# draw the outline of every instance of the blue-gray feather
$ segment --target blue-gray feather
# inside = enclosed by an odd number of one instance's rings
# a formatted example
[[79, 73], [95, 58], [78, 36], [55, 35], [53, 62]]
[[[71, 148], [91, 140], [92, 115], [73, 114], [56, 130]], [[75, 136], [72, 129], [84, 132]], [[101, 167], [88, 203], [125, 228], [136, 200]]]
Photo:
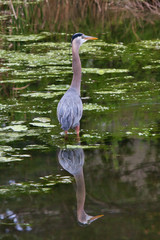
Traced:
[[57, 116], [59, 121], [61, 125], [61, 127], [64, 131], [68, 131], [71, 127], [73, 129], [76, 127], [80, 125], [80, 123], [79, 123], [82, 116], [83, 111], [83, 107], [81, 99], [78, 93], [74, 88], [70, 88], [63, 96], [58, 104], [57, 111]]

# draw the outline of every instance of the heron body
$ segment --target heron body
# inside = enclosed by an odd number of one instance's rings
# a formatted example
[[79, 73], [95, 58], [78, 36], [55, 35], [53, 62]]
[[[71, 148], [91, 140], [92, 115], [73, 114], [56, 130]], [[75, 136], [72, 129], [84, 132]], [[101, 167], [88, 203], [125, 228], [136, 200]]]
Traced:
[[82, 100], [81, 99], [75, 88], [70, 87], [68, 90], [61, 99], [58, 105], [57, 111], [58, 113], [58, 119], [61, 125], [61, 127], [64, 131], [68, 131], [71, 127], [73, 129], [80, 125], [80, 120], [82, 116], [83, 110]]
[[57, 116], [62, 128], [65, 132], [67, 135], [67, 133], [70, 128], [74, 129], [75, 127], [77, 134], [78, 138], [79, 136], [80, 122], [82, 115], [83, 111], [83, 107], [82, 102], [80, 97], [81, 79], [81, 63], [79, 55], [79, 49], [82, 44], [88, 40], [93, 40], [98, 38], [87, 36], [81, 33], [77, 33], [72, 36], [71, 42], [72, 44], [72, 64], [73, 76], [70, 88], [67, 91], [61, 99], [59, 103], [58, 102], [57, 112]]

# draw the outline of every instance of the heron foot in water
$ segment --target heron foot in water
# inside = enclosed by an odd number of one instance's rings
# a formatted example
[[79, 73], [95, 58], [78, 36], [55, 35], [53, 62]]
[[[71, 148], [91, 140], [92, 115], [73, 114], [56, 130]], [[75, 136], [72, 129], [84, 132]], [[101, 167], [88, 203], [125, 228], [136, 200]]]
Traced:
[[[77, 136], [77, 140], [80, 141], [80, 137], [79, 134], [80, 130], [80, 126], [76, 126], [75, 128]], [[64, 131], [65, 135], [65, 140], [69, 139], [68, 138], [68, 131]]]
[[65, 133], [65, 138], [67, 141], [68, 135], [68, 131], [64, 131]]

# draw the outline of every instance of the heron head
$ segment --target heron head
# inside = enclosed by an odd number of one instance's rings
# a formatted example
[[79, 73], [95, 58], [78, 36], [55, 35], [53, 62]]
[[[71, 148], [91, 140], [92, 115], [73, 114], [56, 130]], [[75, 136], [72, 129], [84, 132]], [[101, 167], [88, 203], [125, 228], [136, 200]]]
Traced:
[[94, 221], [104, 216], [104, 215], [91, 216], [87, 214], [86, 213], [84, 210], [83, 215], [82, 213], [79, 217], [78, 215], [78, 224], [81, 226], [88, 226], [89, 225]]
[[74, 43], [76, 43], [79, 47], [85, 42], [88, 40], [94, 40], [98, 39], [98, 38], [90, 36], [85, 35], [82, 33], [76, 33], [72, 36], [71, 40], [71, 44]]

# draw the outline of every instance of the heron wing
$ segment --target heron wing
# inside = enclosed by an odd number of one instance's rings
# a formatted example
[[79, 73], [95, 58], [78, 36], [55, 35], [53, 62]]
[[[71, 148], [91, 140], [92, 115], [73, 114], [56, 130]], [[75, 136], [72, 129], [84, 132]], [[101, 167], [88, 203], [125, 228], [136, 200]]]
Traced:
[[61, 99], [58, 105], [57, 109], [57, 113], [58, 119], [61, 125], [62, 129], [67, 131], [68, 129], [73, 128], [74, 128], [79, 125], [79, 122], [82, 116], [83, 109], [82, 102], [80, 97], [77, 93], [76, 91], [70, 91], [69, 92], [70, 88]]

